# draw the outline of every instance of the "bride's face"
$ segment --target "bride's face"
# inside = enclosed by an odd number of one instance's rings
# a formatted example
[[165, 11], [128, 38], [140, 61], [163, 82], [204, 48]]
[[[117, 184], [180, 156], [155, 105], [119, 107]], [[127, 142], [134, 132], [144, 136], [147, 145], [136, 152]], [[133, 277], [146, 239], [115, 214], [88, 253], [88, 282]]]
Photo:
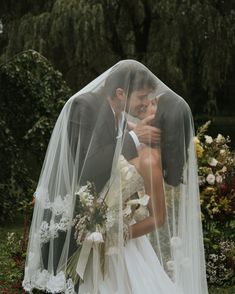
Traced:
[[156, 99], [152, 99], [154, 100], [151, 100], [147, 107], [143, 108], [141, 112], [139, 113], [138, 118], [142, 120], [143, 119], [151, 115], [155, 115], [156, 113], [157, 107], [157, 103]]

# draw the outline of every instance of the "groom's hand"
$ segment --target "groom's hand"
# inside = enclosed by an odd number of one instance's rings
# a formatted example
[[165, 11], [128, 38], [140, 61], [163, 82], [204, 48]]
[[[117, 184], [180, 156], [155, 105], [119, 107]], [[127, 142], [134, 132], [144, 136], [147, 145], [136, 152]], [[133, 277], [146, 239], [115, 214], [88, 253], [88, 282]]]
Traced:
[[157, 128], [150, 125], [152, 122], [154, 118], [154, 115], [151, 115], [149, 116], [137, 123], [133, 130], [137, 136], [140, 142], [143, 143], [150, 145], [151, 144], [157, 144], [160, 142], [161, 134], [161, 130]]

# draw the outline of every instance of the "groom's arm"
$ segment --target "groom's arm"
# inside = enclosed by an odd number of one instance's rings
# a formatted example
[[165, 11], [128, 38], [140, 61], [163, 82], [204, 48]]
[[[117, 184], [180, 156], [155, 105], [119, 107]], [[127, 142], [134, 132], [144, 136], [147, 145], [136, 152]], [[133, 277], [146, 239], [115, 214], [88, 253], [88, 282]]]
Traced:
[[150, 125], [153, 120], [155, 115], [150, 115], [145, 118], [141, 120], [136, 124], [133, 124], [131, 130], [126, 132], [125, 134], [123, 146], [123, 152], [122, 152], [124, 156], [127, 160], [130, 160], [138, 156], [138, 152], [137, 150], [141, 143], [143, 143], [150, 146], [155, 146], [153, 145], [159, 144], [161, 136], [161, 131], [155, 127]]

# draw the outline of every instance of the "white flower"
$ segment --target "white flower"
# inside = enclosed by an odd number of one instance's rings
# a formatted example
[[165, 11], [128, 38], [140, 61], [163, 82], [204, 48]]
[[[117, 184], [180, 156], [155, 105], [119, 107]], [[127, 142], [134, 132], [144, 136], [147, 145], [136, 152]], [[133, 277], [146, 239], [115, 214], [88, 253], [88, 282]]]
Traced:
[[86, 206], [91, 207], [93, 203], [94, 198], [92, 194], [90, 194], [89, 187], [91, 185], [87, 184], [89, 185], [85, 185], [80, 188], [79, 191], [75, 192], [75, 195], [78, 196], [82, 204]]
[[171, 241], [171, 246], [174, 248], [180, 248], [182, 244], [182, 242], [181, 238], [177, 237], [172, 237], [170, 243]]
[[224, 137], [220, 134], [218, 134], [216, 140], [217, 143], [221, 143], [224, 139]]
[[94, 232], [90, 234], [86, 239], [93, 242], [98, 243], [104, 242], [102, 234], [99, 232]]
[[221, 155], [224, 155], [226, 151], [223, 149], [221, 149], [220, 152]]
[[207, 178], [206, 179], [207, 182], [212, 185], [215, 183], [215, 176], [212, 174], [208, 174]]
[[216, 179], [215, 177], [217, 183], [220, 183], [218, 184], [222, 183], [223, 179], [221, 175], [216, 175]]
[[205, 135], [204, 138], [205, 136], [205, 140], [207, 144], [211, 144], [213, 142], [213, 138], [210, 136]]
[[211, 158], [208, 160], [208, 164], [211, 166], [215, 166], [219, 163], [218, 162], [215, 158]]
[[227, 171], [227, 167], [225, 165], [221, 170], [221, 172], [225, 173]]
[[75, 195], [80, 195], [85, 192], [87, 192], [88, 189], [89, 191], [88, 185], [83, 185], [85, 186], [80, 186], [82, 187], [78, 190], [80, 191], [75, 192]]

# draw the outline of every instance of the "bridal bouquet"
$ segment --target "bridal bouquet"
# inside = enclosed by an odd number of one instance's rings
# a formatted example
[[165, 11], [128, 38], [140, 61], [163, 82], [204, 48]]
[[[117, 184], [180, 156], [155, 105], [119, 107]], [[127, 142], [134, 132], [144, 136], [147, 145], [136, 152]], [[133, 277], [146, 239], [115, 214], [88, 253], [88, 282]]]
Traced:
[[87, 184], [83, 186], [75, 193], [77, 202], [76, 207], [77, 214], [73, 220], [73, 225], [75, 230], [74, 237], [78, 246], [78, 247], [74, 254], [71, 256], [67, 265], [66, 272], [67, 276], [71, 278], [76, 285], [79, 277], [83, 279], [83, 277], [90, 253], [91, 249], [104, 244], [105, 234], [106, 215], [107, 207], [104, 200], [98, 202], [98, 195], [95, 188], [94, 184], [88, 181]]
[[74, 236], [78, 245], [81, 245], [86, 237], [95, 232], [98, 232], [104, 235], [105, 231], [106, 213], [107, 207], [104, 201], [98, 201], [98, 196], [96, 192], [95, 186], [93, 183], [87, 182], [87, 185], [81, 187], [78, 192], [75, 193], [77, 200], [76, 211], [77, 209], [78, 213], [74, 219], [75, 234]]

